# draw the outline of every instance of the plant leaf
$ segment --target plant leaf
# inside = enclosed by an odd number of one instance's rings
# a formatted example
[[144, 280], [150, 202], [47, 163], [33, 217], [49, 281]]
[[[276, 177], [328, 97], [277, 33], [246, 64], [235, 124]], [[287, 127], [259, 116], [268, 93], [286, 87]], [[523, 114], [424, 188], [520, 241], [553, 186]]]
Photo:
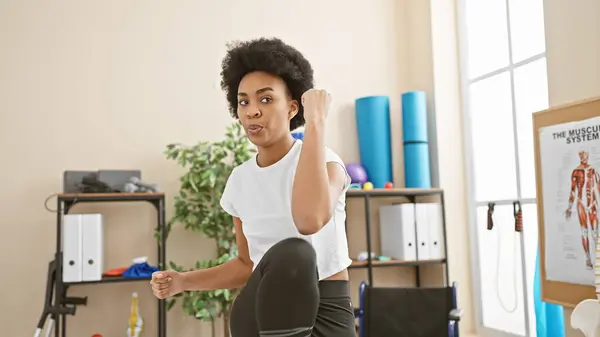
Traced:
[[[235, 122], [226, 127], [224, 140], [212, 142], [203, 141], [192, 145], [173, 143], [167, 144], [164, 153], [166, 159], [174, 162], [184, 170], [179, 180], [180, 184], [179, 190], [173, 199], [173, 214], [167, 222], [167, 233], [178, 227], [214, 240], [216, 257], [213, 259], [199, 260], [195, 262], [193, 268], [187, 268], [172, 261], [169, 262], [170, 268], [180, 272], [215, 267], [236, 257], [238, 252], [232, 218], [220, 207], [220, 199], [230, 174], [234, 168], [250, 159], [257, 150], [249, 143], [239, 122]], [[203, 321], [212, 321], [224, 315], [228, 315], [237, 289], [221, 289], [213, 291], [186, 291], [169, 300], [167, 306], [170, 310], [176, 303], [179, 298], [183, 313]], [[155, 233], [156, 239], [161, 238]]]

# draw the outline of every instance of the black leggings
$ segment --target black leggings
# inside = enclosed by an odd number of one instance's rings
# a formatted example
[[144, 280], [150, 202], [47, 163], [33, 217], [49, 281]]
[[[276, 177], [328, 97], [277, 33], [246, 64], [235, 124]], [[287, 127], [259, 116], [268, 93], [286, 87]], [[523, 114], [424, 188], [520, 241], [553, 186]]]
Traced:
[[246, 285], [234, 302], [231, 314], [231, 337], [309, 337], [355, 337], [354, 315], [347, 281], [318, 281], [318, 276], [315, 251], [309, 243], [301, 239], [291, 238], [277, 243], [267, 251], [253, 272]]

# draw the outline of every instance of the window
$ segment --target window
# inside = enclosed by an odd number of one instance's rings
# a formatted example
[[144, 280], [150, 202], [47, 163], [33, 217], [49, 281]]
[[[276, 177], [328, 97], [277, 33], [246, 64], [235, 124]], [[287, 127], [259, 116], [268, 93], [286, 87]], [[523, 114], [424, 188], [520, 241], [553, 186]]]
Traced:
[[[532, 296], [534, 271], [537, 248], [537, 223], [532, 121], [532, 113], [548, 107], [544, 25], [543, 0], [462, 0], [459, 6], [461, 31], [462, 70], [465, 98], [464, 103], [465, 141], [468, 159], [471, 224], [473, 234], [471, 252], [477, 262], [472, 268], [474, 283], [479, 336], [507, 335], [512, 336], [535, 336], [535, 321]], [[514, 201], [521, 204], [524, 221], [524, 231], [519, 233], [514, 230]], [[488, 206], [494, 203], [493, 230], [487, 230]]]

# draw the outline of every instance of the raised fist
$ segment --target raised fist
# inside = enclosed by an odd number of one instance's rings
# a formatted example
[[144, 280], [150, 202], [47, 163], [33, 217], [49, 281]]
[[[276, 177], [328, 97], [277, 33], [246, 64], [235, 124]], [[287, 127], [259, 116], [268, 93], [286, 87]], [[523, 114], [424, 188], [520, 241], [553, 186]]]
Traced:
[[306, 122], [320, 121], [324, 121], [327, 117], [330, 105], [331, 100], [331, 96], [326, 90], [318, 89], [311, 89], [307, 91], [302, 95], [301, 102], [304, 108], [304, 115]]

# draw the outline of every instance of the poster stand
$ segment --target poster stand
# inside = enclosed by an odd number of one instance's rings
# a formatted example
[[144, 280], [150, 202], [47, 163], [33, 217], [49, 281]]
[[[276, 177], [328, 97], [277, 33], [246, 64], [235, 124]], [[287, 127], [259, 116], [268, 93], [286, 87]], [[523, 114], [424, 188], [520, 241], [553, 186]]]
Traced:
[[[586, 189], [588, 178], [599, 184], [595, 177], [600, 177], [600, 97], [547, 109], [533, 114], [534, 148], [539, 240], [542, 301], [569, 307], [573, 307], [583, 300], [595, 298], [594, 270], [588, 267], [584, 246], [585, 231], [580, 229], [588, 228], [589, 248], [592, 264], [594, 260], [596, 246], [588, 219], [580, 220], [581, 210], [588, 216], [593, 213], [591, 207], [583, 208], [577, 206], [580, 199], [579, 188], [581, 186], [583, 202], [587, 203], [586, 195], [590, 195]], [[591, 172], [585, 164], [587, 158], [591, 167], [597, 169], [599, 176], [585, 175]], [[600, 198], [600, 185], [596, 185], [591, 192], [595, 192]], [[598, 199], [596, 212], [600, 219], [600, 199]], [[570, 217], [566, 217], [568, 206], [571, 200]]]

